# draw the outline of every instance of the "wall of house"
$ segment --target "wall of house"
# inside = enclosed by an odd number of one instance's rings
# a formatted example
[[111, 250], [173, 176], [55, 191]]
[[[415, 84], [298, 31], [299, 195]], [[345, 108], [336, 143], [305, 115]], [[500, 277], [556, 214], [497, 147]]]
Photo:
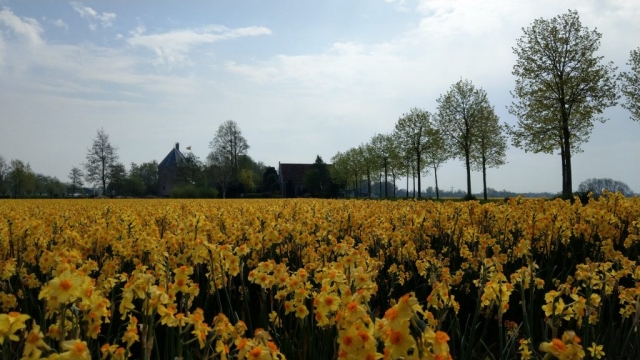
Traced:
[[177, 175], [177, 167], [158, 167], [159, 192], [160, 196], [169, 196], [173, 188], [176, 181]]

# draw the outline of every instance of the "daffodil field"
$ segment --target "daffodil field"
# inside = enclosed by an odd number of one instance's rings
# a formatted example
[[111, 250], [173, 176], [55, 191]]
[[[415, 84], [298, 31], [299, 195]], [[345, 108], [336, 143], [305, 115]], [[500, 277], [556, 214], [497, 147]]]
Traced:
[[601, 359], [640, 359], [640, 198], [625, 198], [618, 194], [608, 194], [585, 205], [563, 201], [513, 199], [481, 205], [477, 202], [379, 201], [289, 199], [273, 200], [0, 200], [0, 349], [2, 359], [340, 359]]

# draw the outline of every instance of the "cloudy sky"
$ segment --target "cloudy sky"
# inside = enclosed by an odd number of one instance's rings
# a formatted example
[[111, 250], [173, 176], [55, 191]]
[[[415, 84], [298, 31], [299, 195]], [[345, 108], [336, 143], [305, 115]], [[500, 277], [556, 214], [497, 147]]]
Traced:
[[[517, 120], [507, 112], [515, 79], [511, 74], [515, 58], [511, 47], [535, 18], [550, 18], [576, 8], [584, 26], [602, 32], [601, 56], [626, 71], [630, 51], [640, 46], [640, 2], [625, 0], [494, 0], [490, 1], [468, 0], [183, 1], [0, 1], [0, 156], [29, 162], [34, 171], [66, 180], [71, 167], [81, 165], [97, 130], [104, 127], [124, 164], [163, 159], [177, 141], [203, 159], [219, 124], [228, 119], [238, 122], [250, 146], [249, 156], [277, 168], [278, 162], [312, 162], [318, 153], [328, 162], [334, 154], [368, 141], [375, 133], [390, 133], [399, 117], [413, 107], [436, 111], [436, 98], [462, 77], [485, 89], [502, 122], [514, 124]], [[606, 123], [597, 123], [588, 143], [573, 158], [574, 189], [586, 178], [607, 177], [626, 182], [635, 191], [640, 193], [640, 123], [630, 121], [628, 112], [618, 106], [605, 111]], [[498, 189], [559, 192], [561, 188], [560, 156], [529, 153], [510, 147], [506, 166], [488, 171], [488, 186]], [[463, 162], [451, 159], [438, 173], [441, 188], [466, 188]], [[481, 191], [481, 174], [472, 172], [473, 192]], [[433, 185], [433, 176], [426, 175], [424, 185]]]

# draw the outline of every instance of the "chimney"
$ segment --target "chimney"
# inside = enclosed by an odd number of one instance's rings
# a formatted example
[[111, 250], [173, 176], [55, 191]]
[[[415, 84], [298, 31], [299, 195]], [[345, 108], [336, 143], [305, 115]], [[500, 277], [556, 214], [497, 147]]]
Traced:
[[175, 149], [179, 151], [179, 144], [177, 141], [175, 144]]

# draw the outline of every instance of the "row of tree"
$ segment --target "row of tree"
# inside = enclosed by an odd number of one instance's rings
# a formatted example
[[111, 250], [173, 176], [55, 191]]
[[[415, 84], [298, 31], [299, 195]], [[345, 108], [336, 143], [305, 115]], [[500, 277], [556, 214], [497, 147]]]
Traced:
[[536, 19], [530, 27], [524, 29], [513, 50], [518, 59], [513, 67], [516, 83], [512, 96], [514, 100], [507, 110], [518, 119], [515, 126], [501, 125], [483, 90], [477, 88], [468, 80], [459, 81], [437, 99], [438, 107], [434, 114], [415, 107], [399, 119], [392, 134], [376, 135], [367, 143], [333, 156], [335, 180], [346, 188], [357, 190], [363, 177], [368, 185], [367, 195], [371, 196], [371, 177], [384, 174], [385, 184], [390, 176], [393, 183], [401, 176], [411, 179], [418, 179], [418, 197], [421, 197], [421, 176], [433, 170], [436, 187], [436, 197], [439, 197], [437, 171], [442, 164], [453, 157], [462, 160], [466, 169], [467, 197], [471, 197], [471, 170], [483, 171], [483, 195], [487, 199], [486, 169], [505, 164], [507, 134], [515, 147], [536, 153], [553, 153], [558, 151], [562, 162], [562, 197], [572, 197], [572, 155], [582, 151], [580, 146], [588, 140], [595, 121], [606, 122], [601, 114], [608, 107], [615, 106], [623, 94], [627, 100], [622, 106], [630, 111], [632, 120], [640, 121], [640, 48], [631, 52], [629, 63], [631, 70], [617, 74], [613, 63], [603, 63], [603, 57], [596, 54], [600, 46], [601, 33], [582, 26], [577, 11], [570, 11], [551, 19]]
[[[433, 170], [435, 181], [436, 198], [440, 198], [437, 174], [438, 170], [448, 159], [457, 158], [463, 160], [467, 171], [467, 196], [471, 198], [471, 170], [482, 170], [484, 195], [487, 199], [486, 174], [487, 168], [496, 167], [505, 163], [506, 151], [506, 134], [484, 90], [476, 87], [468, 80], [460, 80], [437, 99], [438, 107], [434, 114], [419, 108], [412, 109], [397, 121], [394, 132], [390, 134], [377, 134], [369, 142], [335, 155], [332, 159], [334, 166], [334, 177], [337, 182], [355, 190], [363, 177], [367, 180], [367, 197], [372, 195], [371, 182], [373, 177], [377, 176], [379, 185], [390, 182], [394, 184], [399, 177], [407, 177], [407, 189], [409, 189], [409, 179], [413, 179], [415, 193], [415, 181], [417, 177], [417, 196], [422, 197], [422, 186], [421, 177]], [[386, 186], [384, 197], [389, 197], [388, 189], [396, 186]]]
[[25, 163], [17, 158], [7, 162], [4, 157], [0, 155], [0, 196], [5, 196], [8, 194], [47, 196], [51, 197], [64, 195], [67, 191], [67, 185], [55, 177], [48, 176], [34, 172], [29, 163]]

